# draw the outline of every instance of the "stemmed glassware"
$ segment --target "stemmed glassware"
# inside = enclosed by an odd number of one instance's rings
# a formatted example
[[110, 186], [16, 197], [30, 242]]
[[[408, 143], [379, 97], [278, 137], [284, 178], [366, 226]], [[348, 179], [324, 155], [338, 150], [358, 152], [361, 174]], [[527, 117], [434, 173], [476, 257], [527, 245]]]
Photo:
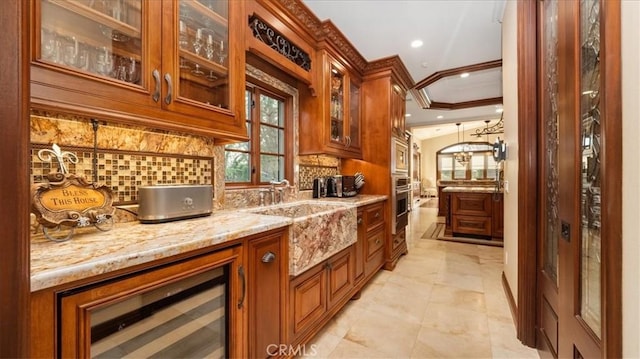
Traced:
[[197, 64], [194, 64], [195, 67], [191, 71], [192, 74], [196, 76], [200, 76], [204, 75], [204, 72], [200, 69], [200, 65], [196, 63]]
[[204, 45], [203, 33], [203, 29], [202, 28], [198, 29], [197, 29], [195, 37], [192, 44], [195, 52], [198, 56], [200, 53]]
[[224, 64], [224, 62], [228, 54], [226, 49], [225, 46], [224, 40], [220, 39], [218, 43], [217, 41], [218, 47], [218, 59], [220, 64]]

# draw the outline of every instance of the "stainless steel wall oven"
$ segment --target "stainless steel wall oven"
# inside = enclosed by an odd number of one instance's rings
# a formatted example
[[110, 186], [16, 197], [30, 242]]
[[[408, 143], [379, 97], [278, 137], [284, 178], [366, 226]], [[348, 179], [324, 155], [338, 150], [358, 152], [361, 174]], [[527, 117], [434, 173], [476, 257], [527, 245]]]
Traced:
[[410, 178], [405, 174], [401, 174], [399, 175], [392, 175], [392, 198], [391, 202], [392, 208], [392, 235], [397, 233], [408, 224], [409, 195], [410, 189]]

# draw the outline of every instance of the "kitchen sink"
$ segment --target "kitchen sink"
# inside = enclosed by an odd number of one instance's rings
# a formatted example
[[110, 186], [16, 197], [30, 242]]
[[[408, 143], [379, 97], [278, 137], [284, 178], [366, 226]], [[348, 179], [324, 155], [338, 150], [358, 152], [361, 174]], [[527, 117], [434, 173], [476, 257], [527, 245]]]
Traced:
[[353, 205], [334, 203], [318, 203], [314, 201], [301, 201], [265, 207], [252, 208], [244, 211], [255, 214], [288, 217], [293, 220], [289, 230], [289, 274], [295, 276], [300, 274], [352, 244], [357, 240], [357, 208]]

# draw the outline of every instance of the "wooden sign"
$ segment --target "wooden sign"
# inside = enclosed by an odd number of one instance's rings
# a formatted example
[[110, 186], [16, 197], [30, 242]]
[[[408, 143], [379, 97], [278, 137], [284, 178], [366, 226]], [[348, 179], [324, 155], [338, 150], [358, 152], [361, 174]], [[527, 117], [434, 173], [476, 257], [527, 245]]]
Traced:
[[89, 182], [83, 177], [76, 176], [72, 174], [52, 173], [48, 175], [48, 182], [32, 185], [32, 210], [35, 214], [39, 223], [48, 228], [52, 228], [62, 225], [72, 227], [82, 227], [93, 225], [99, 228], [112, 220], [115, 209], [112, 205], [112, 198], [111, 189], [107, 186]]

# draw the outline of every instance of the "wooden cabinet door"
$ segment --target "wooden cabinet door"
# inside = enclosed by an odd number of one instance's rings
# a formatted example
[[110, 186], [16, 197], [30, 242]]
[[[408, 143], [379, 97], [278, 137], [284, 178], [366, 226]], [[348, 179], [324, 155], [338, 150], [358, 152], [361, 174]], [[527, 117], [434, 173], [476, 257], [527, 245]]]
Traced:
[[244, 50], [241, 44], [241, 30], [229, 24], [242, 23], [243, 2], [225, 1], [163, 0], [162, 53], [162, 94], [161, 105], [168, 110], [196, 118], [214, 121], [221, 130], [237, 131], [245, 126], [245, 119], [243, 115], [244, 101]]
[[161, 15], [160, 2], [138, 0], [114, 1], [65, 1], [33, 0], [33, 23], [31, 76], [32, 82], [31, 95], [33, 105], [47, 107], [57, 102], [57, 108], [79, 111], [76, 107], [99, 108], [116, 108], [121, 111], [141, 111], [134, 106], [159, 107], [160, 88], [159, 75], [154, 78], [154, 71], [160, 71], [160, 22], [150, 22], [149, 19], [159, 19]]
[[289, 334], [289, 342], [294, 343], [299, 336], [309, 329], [321, 319], [327, 310], [327, 272], [324, 266], [319, 265], [294, 278], [290, 282], [290, 294], [289, 309], [290, 313]]
[[[224, 357], [244, 357], [244, 312], [246, 304], [245, 275], [242, 263], [242, 248], [238, 246], [148, 271], [58, 293], [56, 297], [59, 308], [58, 336], [60, 357], [68, 358], [90, 358], [101, 354], [110, 357], [122, 357], [129, 355], [136, 357], [148, 357], [155, 355], [162, 357], [183, 357], [188, 355]], [[183, 342], [180, 338], [188, 338]]]
[[250, 241], [248, 252], [248, 273], [249, 341], [249, 358], [264, 358], [269, 357], [269, 353], [275, 351], [269, 345], [285, 343], [284, 332], [285, 323], [284, 304], [288, 274], [288, 258], [280, 233]]
[[353, 271], [353, 265], [352, 250], [345, 250], [327, 261], [328, 277], [328, 307], [329, 309], [344, 299], [346, 295], [350, 294], [354, 288]]
[[481, 193], [453, 193], [450, 198], [452, 209], [452, 214], [455, 215], [480, 216], [491, 216], [492, 212], [492, 205], [491, 194]]

